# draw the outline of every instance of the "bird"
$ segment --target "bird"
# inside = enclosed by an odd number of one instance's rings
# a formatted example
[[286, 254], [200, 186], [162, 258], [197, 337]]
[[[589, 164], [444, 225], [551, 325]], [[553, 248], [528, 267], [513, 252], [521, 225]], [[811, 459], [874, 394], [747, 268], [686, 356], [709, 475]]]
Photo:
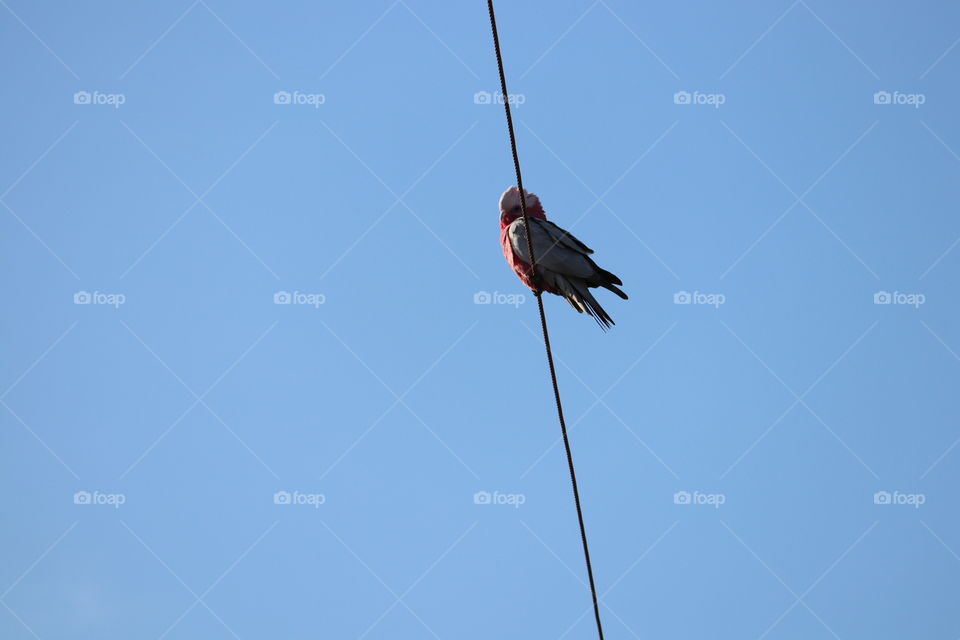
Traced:
[[511, 186], [504, 191], [499, 200], [500, 241], [506, 261], [523, 283], [535, 293], [543, 291], [563, 297], [579, 313], [588, 313], [604, 331], [616, 323], [591, 294], [589, 288], [604, 287], [626, 301], [628, 295], [618, 288], [624, 284], [616, 275], [598, 266], [592, 258], [593, 250], [564, 229], [548, 220], [538, 196], [525, 190], [525, 208], [531, 234], [536, 268], [531, 272], [526, 230], [521, 209], [520, 192], [516, 186]]

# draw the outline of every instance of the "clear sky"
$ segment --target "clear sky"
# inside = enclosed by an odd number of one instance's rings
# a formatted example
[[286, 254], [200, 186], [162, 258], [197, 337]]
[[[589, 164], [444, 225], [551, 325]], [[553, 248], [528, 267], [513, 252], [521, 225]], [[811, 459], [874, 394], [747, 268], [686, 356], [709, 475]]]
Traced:
[[[533, 300], [504, 264], [498, 241], [497, 198], [513, 177], [485, 3], [410, 1], [251, 3], [1, 0], [2, 128], [0, 163], [0, 287], [6, 311], [0, 320], [0, 472], [4, 486], [0, 549], [0, 637], [13, 639], [595, 638], [576, 520]], [[618, 325], [607, 334], [556, 297], [546, 301], [608, 638], [956, 638], [960, 633], [960, 516], [958, 243], [960, 7], [947, 1], [576, 2], [500, 2], [498, 15], [526, 185], [540, 195], [549, 216], [593, 247], [600, 264], [621, 276], [631, 300], [597, 294]]]

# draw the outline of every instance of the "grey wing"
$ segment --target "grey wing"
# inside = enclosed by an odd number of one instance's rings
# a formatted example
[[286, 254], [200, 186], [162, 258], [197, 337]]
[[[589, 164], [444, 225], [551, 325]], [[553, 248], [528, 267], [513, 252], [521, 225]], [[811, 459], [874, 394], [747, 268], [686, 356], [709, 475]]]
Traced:
[[549, 220], [537, 220], [554, 239], [561, 242], [573, 250], [586, 254], [592, 254], [594, 251], [570, 233]]
[[[594, 273], [594, 265], [587, 255], [593, 252], [587, 246], [553, 223], [535, 218], [529, 218], [533, 242], [533, 248], [536, 259], [536, 266], [561, 274], [585, 279], [589, 279]], [[513, 251], [525, 262], [530, 263], [525, 228], [522, 218], [516, 220], [509, 226], [508, 233]]]

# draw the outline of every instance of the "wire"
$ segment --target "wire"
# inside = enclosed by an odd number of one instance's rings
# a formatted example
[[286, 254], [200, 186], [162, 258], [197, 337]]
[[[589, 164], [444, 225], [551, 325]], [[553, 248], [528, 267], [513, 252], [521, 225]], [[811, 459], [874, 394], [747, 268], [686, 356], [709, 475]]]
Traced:
[[526, 209], [525, 195], [510, 106], [493, 4], [493, 0], [487, 0], [490, 21], [497, 61], [502, 95], [520, 199], [521, 212], [524, 226], [530, 263], [531, 280], [537, 288], [534, 292], [538, 305], [543, 337], [556, 405], [568, 466], [576, 509], [597, 630], [600, 640], [604, 637], [600, 615], [596, 588], [593, 573], [575, 470], [567, 429], [564, 418], [542, 296], [535, 270], [536, 262]]

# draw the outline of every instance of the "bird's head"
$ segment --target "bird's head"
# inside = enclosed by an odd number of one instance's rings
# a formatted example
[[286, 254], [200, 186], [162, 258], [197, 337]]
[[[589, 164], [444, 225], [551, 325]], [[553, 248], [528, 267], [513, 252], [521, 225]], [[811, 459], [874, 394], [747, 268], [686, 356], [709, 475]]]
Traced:
[[[506, 227], [522, 216], [519, 189], [515, 186], [511, 186], [503, 192], [499, 200], [500, 220], [501, 229]], [[530, 192], [525, 190], [525, 195], [526, 213], [528, 217], [546, 219], [545, 213], [537, 196]]]

